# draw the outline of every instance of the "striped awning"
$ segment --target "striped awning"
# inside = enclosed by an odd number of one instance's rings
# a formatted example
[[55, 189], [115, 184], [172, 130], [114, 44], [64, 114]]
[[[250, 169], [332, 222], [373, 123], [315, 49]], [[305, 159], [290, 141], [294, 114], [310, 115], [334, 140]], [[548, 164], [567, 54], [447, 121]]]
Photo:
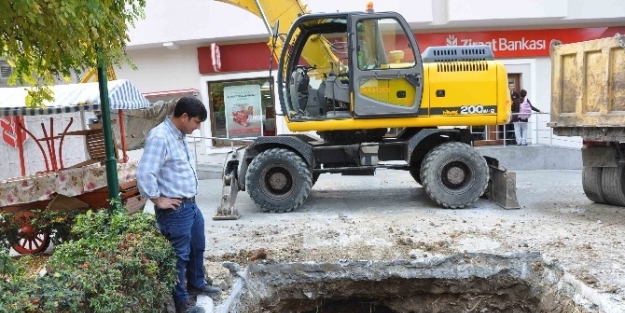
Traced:
[[[0, 88], [0, 116], [23, 116], [44, 115], [96, 110], [100, 110], [100, 96], [99, 87], [97, 82], [85, 83], [52, 86], [54, 101], [46, 103], [45, 108], [26, 108], [25, 103], [27, 92], [25, 87]], [[116, 80], [108, 82], [108, 90], [110, 106], [111, 110], [126, 109], [139, 109], [147, 107], [151, 104], [131, 82], [127, 80]]]

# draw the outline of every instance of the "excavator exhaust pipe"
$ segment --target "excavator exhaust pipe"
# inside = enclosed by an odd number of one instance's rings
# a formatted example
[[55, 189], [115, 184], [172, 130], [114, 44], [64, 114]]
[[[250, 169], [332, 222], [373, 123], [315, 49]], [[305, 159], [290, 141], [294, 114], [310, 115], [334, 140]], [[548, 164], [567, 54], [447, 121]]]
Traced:
[[521, 209], [517, 199], [516, 190], [516, 173], [508, 171], [507, 169], [499, 165], [499, 161], [493, 157], [484, 156], [489, 167], [489, 175], [490, 177], [487, 189], [485, 194], [489, 199], [505, 209]]

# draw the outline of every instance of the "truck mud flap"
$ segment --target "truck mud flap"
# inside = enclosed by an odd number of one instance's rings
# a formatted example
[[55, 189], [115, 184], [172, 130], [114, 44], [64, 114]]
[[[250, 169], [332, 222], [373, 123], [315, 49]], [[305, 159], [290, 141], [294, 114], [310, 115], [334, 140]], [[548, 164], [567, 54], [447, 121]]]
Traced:
[[236, 151], [232, 151], [227, 156], [224, 165], [224, 169], [222, 177], [223, 183], [220, 206], [217, 209], [215, 214], [212, 219], [215, 220], [235, 220], [240, 218], [241, 216], [235, 206], [237, 196], [239, 189], [238, 177], [237, 173], [241, 155]]
[[516, 190], [516, 173], [508, 171], [506, 168], [499, 166], [498, 160], [492, 157], [484, 156], [489, 167], [489, 183], [486, 192], [486, 196], [492, 201], [505, 209], [521, 209], [517, 199]]

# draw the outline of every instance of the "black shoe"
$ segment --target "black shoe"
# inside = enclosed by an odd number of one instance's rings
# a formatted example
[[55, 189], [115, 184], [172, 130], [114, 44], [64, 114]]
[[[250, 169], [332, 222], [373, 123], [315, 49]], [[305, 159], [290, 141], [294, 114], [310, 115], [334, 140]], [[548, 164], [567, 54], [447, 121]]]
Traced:
[[186, 302], [187, 303], [175, 303], [175, 307], [176, 313], [205, 313], [205, 312], [204, 308], [197, 306], [194, 305], [190, 303]]
[[209, 296], [219, 296], [222, 292], [221, 288], [215, 287], [207, 284], [200, 288], [197, 288], [189, 285], [187, 288], [190, 293], [202, 293]]

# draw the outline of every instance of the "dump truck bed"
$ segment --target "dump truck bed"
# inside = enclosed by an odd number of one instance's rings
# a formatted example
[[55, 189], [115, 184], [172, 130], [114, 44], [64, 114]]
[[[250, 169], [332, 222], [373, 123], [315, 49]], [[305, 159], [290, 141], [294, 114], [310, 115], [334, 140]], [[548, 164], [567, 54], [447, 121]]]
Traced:
[[[625, 126], [625, 51], [618, 38], [604, 38], [596, 40], [554, 46], [551, 53], [552, 69], [552, 86], [551, 119], [550, 126], [554, 128], [554, 133], [558, 135], [598, 137], [602, 132], [609, 137], [613, 137], [617, 134], [610, 135], [605, 132], [613, 132]], [[625, 135], [619, 130], [620, 136], [625, 139]], [[597, 127], [603, 128], [599, 133]]]

